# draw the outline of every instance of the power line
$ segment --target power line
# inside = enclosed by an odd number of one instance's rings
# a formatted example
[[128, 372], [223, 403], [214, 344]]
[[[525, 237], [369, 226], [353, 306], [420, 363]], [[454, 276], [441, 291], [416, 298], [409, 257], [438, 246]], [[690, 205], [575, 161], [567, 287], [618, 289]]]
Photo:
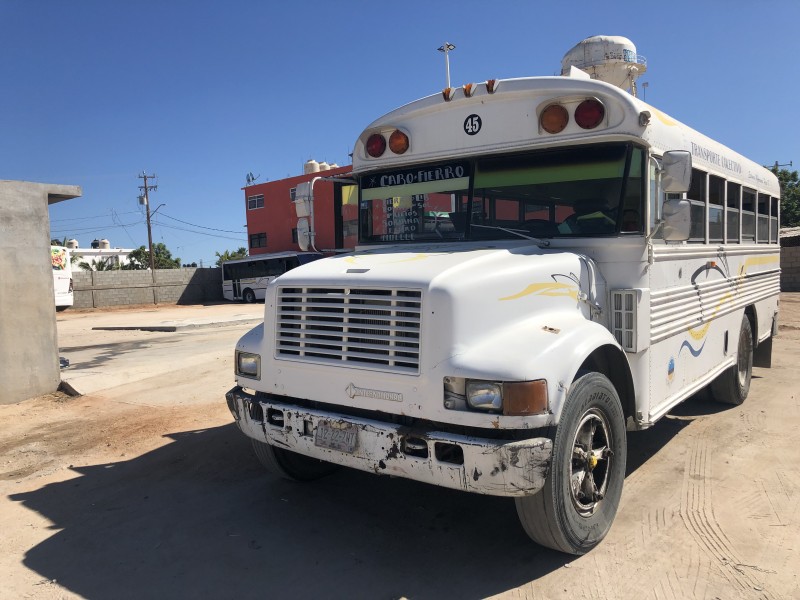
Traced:
[[132, 222], [134, 223], [111, 225], [98, 225], [94, 227], [76, 229], [74, 228], [68, 228], [51, 229], [51, 234], [56, 233], [63, 233], [67, 234], [76, 233], [89, 233], [107, 230], [108, 229], [123, 228], [131, 226], [140, 225], [142, 221]]
[[168, 215], [162, 212], [161, 215], [173, 220], [183, 223], [190, 226], [204, 229], [229, 233], [233, 233], [240, 234], [244, 232], [239, 231], [234, 231], [207, 227], [187, 222]]
[[[229, 236], [225, 236], [202, 232], [165, 224], [161, 222], [154, 221], [153, 223], [159, 226], [188, 232], [199, 235], [204, 235], [206, 236], [234, 240], [242, 242], [246, 242], [248, 240], [245, 238], [236, 238]], [[237, 232], [230, 232], [233, 233], [239, 233]]]
[[[110, 216], [107, 214], [101, 214], [103, 215], [98, 215], [82, 217], [67, 218], [61, 219], [51, 219], [50, 221], [51, 223], [71, 221], [75, 221], [88, 220], [96, 218], [104, 218]], [[120, 213], [115, 213], [118, 215], [140, 213], [140, 211], [127, 211]], [[111, 215], [113, 219], [114, 212], [111, 208]]]

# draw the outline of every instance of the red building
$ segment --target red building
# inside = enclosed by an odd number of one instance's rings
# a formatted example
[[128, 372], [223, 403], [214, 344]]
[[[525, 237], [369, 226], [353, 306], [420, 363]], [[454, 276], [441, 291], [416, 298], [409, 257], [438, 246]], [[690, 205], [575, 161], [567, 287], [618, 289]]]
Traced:
[[[322, 170], [314, 171], [320, 165], [315, 161], [307, 161], [304, 175], [244, 187], [249, 255], [298, 250], [297, 227], [298, 219], [293, 201], [297, 185], [317, 177], [329, 177], [346, 175], [351, 172], [352, 166], [328, 168], [322, 163]], [[314, 215], [315, 247], [322, 252], [354, 248], [357, 238], [357, 195], [355, 186], [321, 180], [314, 184]]]

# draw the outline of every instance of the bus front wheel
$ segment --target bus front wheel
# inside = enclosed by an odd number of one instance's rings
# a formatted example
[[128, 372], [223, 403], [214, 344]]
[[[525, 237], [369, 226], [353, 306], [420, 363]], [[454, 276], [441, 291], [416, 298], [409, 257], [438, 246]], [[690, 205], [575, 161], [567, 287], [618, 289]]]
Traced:
[[266, 443], [253, 439], [252, 444], [254, 452], [260, 463], [271, 473], [286, 479], [296, 481], [310, 481], [318, 479], [333, 473], [338, 469], [337, 465], [325, 462], [290, 451], [272, 446]]
[[242, 298], [245, 303], [253, 303], [256, 301], [256, 297], [254, 291], [248, 288], [244, 290], [242, 294]]
[[584, 554], [600, 543], [609, 530], [616, 514], [621, 495], [625, 473], [627, 445], [623, 410], [617, 392], [609, 379], [600, 373], [591, 372], [581, 376], [573, 382], [568, 394], [554, 438], [551, 469], [543, 489], [534, 495], [515, 499], [518, 515], [525, 531], [533, 540], [543, 546], [574, 555]]
[[742, 404], [748, 395], [751, 381], [753, 362], [753, 342], [752, 329], [747, 315], [743, 315], [739, 336], [737, 348], [736, 363], [725, 371], [711, 383], [711, 394], [715, 401], [727, 404], [736, 405]]

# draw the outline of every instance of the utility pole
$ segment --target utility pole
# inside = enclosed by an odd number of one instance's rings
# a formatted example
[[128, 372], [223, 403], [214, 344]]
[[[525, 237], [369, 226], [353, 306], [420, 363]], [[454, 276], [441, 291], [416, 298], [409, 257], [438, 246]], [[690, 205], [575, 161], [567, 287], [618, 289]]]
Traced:
[[148, 235], [150, 271], [154, 273], [155, 267], [152, 238], [151, 223], [151, 217], [149, 201], [149, 191], [157, 191], [157, 185], [147, 185], [148, 177], [154, 179], [157, 175], [147, 175], [144, 171], [137, 177], [143, 179], [143, 185], [138, 188], [143, 191], [143, 195], [139, 199], [143, 198], [146, 209], [146, 216]]

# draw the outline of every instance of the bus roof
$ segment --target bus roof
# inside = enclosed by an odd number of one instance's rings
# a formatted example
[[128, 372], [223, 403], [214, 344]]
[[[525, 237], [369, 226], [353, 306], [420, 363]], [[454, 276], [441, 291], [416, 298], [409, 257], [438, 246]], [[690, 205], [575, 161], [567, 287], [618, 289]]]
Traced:
[[[377, 119], [362, 132], [355, 145], [353, 157], [353, 173], [358, 175], [375, 170], [468, 158], [477, 154], [493, 154], [604, 141], [638, 141], [659, 155], [668, 150], [686, 150], [691, 152], [695, 166], [731, 179], [740, 180], [778, 196], [780, 192], [777, 177], [767, 169], [689, 127], [621, 89], [605, 82], [579, 77], [552, 76], [501, 80], [474, 85], [468, 92], [463, 87], [452, 89], [446, 101], [444, 92], [411, 102]], [[541, 129], [538, 116], [548, 106], [555, 103], [563, 105], [571, 116], [578, 104], [588, 98], [595, 98], [605, 106], [605, 119], [593, 130], [582, 129], [571, 118], [563, 131], [552, 135]], [[408, 151], [395, 155], [388, 147], [377, 159], [366, 154], [366, 141], [373, 133], [381, 133], [387, 141], [392, 132], [399, 129], [409, 137]]]
[[263, 260], [286, 258], [297, 256], [321, 256], [322, 253], [294, 251], [285, 251], [283, 252], [259, 254], [238, 259], [224, 261], [223, 264], [229, 264], [244, 263]]

